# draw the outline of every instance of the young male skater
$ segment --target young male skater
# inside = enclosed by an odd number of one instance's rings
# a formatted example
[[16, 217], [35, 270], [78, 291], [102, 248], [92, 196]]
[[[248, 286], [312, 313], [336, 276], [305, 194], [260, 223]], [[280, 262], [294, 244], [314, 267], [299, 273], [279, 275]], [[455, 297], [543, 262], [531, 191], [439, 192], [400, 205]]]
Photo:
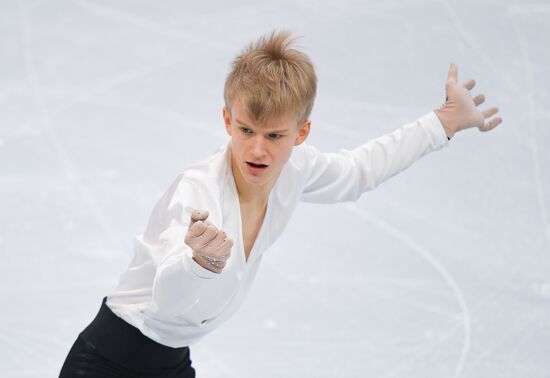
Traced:
[[482, 131], [490, 131], [503, 120], [499, 117], [488, 119], [498, 112], [497, 107], [481, 111], [476, 107], [485, 101], [482, 94], [471, 99], [470, 91], [476, 83], [471, 79], [460, 86], [457, 82], [457, 67], [452, 63], [448, 74], [445, 104], [394, 131], [350, 150], [341, 150], [337, 153], [324, 153], [305, 143], [313, 124], [309, 118], [316, 93], [317, 79], [313, 65], [306, 55], [292, 47], [291, 33], [283, 31], [270, 34], [249, 45], [234, 61], [225, 83], [223, 117], [229, 140], [209, 157], [190, 166], [180, 174], [156, 204], [144, 232], [135, 238], [134, 257], [115, 290], [104, 298], [97, 316], [77, 337], [62, 367], [61, 377], [85, 376], [90, 377], [121, 376], [195, 377], [195, 371], [191, 364], [189, 345], [197, 342], [228, 319], [245, 300], [265, 252], [280, 236], [299, 201], [330, 203], [357, 200], [362, 194], [403, 170], [426, 154], [446, 146], [457, 131], [475, 127]]

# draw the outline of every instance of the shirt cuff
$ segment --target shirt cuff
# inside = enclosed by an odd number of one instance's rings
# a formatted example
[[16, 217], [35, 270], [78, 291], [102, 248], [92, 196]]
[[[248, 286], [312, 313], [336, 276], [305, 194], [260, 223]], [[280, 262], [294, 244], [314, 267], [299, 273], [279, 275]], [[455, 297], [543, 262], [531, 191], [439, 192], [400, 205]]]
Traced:
[[436, 150], [448, 145], [450, 140], [450, 138], [446, 134], [446, 132], [441, 122], [435, 113], [433, 111], [426, 114], [420, 118], [421, 123], [424, 125], [424, 129], [428, 132], [430, 138], [433, 146]]
[[187, 261], [191, 268], [191, 271], [197, 276], [204, 279], [211, 279], [216, 277], [220, 275], [220, 273], [217, 273], [209, 270], [203, 267], [199, 264], [193, 259], [193, 253], [192, 249], [188, 248], [185, 254], [185, 257]]

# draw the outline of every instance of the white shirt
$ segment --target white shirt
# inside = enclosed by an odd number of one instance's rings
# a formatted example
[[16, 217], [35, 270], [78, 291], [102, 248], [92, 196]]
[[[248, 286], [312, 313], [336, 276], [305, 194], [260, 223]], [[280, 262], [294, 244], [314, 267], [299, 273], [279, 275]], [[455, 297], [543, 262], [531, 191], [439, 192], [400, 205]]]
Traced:
[[[134, 256], [127, 270], [122, 274], [115, 290], [108, 296], [106, 304], [120, 317], [157, 342], [172, 347], [181, 347], [195, 343], [230, 317], [242, 304], [252, 285], [264, 253], [281, 235], [299, 201], [328, 203], [357, 200], [363, 192], [374, 189], [382, 182], [408, 167], [422, 156], [450, 144], [435, 112], [430, 112], [413, 122], [351, 150], [342, 149], [336, 153], [322, 153], [316, 148], [305, 143], [295, 147], [269, 195], [265, 218], [246, 262], [245, 258], [239, 201], [230, 163], [230, 140], [219, 148], [208, 158], [192, 165], [179, 175], [154, 207], [145, 232], [136, 236], [134, 242]], [[222, 273], [218, 274], [205, 269], [192, 259], [192, 249], [183, 242], [193, 208], [209, 210], [208, 221], [225, 232], [234, 242], [231, 254]]]

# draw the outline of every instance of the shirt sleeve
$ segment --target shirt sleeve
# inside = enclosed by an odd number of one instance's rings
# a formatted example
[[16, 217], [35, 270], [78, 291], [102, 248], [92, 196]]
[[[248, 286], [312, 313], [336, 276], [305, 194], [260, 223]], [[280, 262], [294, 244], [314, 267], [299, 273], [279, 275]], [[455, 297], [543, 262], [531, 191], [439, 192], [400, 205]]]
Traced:
[[322, 153], [315, 147], [308, 145], [304, 146], [308, 168], [306, 183], [300, 199], [305, 202], [330, 203], [357, 200], [363, 192], [374, 189], [383, 182], [410, 166], [414, 162], [429, 152], [441, 149], [450, 143], [442, 125], [435, 113], [430, 112], [411, 123], [406, 124], [392, 132], [370, 141], [352, 150], [341, 149], [336, 153]]
[[156, 204], [144, 233], [138, 239], [140, 248], [144, 248], [156, 263], [156, 270], [152, 287], [152, 294], [148, 310], [158, 315], [182, 315], [198, 302], [201, 297], [202, 289], [207, 282], [219, 276], [219, 274], [204, 268], [192, 258], [192, 250], [184, 241], [190, 220], [192, 209], [198, 207], [196, 190], [190, 183], [177, 179]]

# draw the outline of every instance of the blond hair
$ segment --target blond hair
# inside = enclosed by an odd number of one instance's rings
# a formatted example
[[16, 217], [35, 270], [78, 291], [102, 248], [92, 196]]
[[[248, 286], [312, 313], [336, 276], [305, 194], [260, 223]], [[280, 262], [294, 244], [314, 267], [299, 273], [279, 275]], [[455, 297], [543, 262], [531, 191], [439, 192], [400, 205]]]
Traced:
[[307, 120], [312, 110], [316, 93], [317, 79], [314, 67], [308, 56], [292, 47], [294, 39], [291, 32], [283, 30], [279, 32], [273, 31], [267, 36], [263, 36], [255, 42], [249, 44], [232, 62], [232, 69], [226, 79], [224, 90], [225, 105], [230, 112], [233, 99], [238, 95], [249, 114], [262, 124], [269, 119], [289, 115], [293, 116], [299, 125]]

